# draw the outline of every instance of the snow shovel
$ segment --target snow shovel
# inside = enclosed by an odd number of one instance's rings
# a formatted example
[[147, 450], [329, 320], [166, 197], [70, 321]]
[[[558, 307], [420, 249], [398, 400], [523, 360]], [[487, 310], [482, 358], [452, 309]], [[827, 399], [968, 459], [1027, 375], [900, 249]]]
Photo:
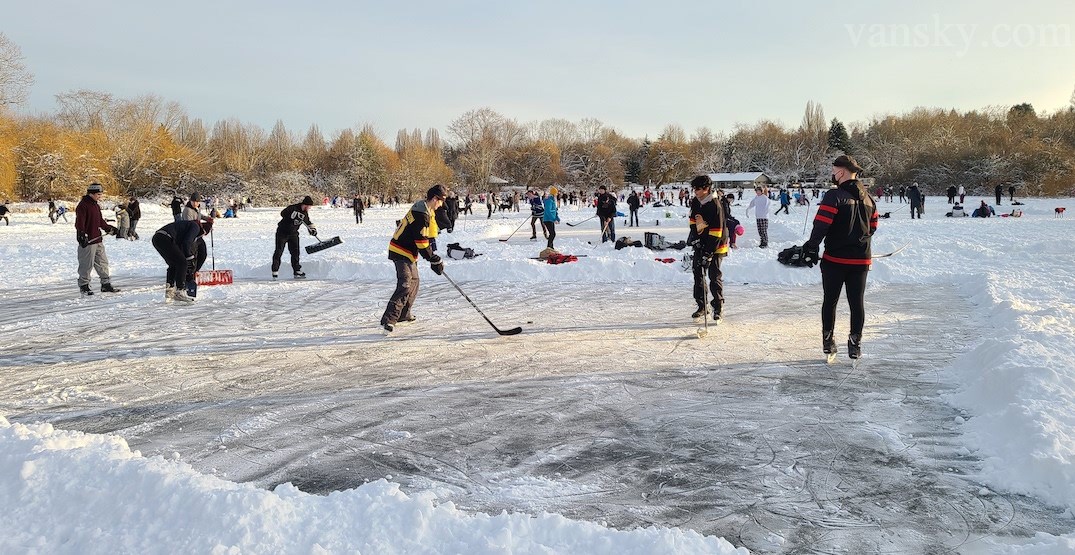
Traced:
[[342, 239], [338, 236], [333, 237], [333, 238], [310, 245], [305, 247], [307, 254], [311, 254], [342, 244]]
[[212, 270], [208, 271], [200, 271], [195, 273], [195, 283], [198, 285], [204, 285], [208, 286], [215, 285], [227, 285], [233, 283], [233, 270], [217, 270], [215, 267], [215, 244], [212, 231], [210, 231], [210, 241], [212, 257]]

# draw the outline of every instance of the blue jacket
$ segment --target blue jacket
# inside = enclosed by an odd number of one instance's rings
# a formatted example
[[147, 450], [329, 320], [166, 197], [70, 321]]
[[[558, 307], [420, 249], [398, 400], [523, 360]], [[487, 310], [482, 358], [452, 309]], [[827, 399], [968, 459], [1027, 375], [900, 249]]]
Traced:
[[544, 208], [544, 212], [542, 216], [542, 221], [547, 222], [559, 222], [560, 220], [558, 216], [555, 198], [550, 195], [543, 200]]

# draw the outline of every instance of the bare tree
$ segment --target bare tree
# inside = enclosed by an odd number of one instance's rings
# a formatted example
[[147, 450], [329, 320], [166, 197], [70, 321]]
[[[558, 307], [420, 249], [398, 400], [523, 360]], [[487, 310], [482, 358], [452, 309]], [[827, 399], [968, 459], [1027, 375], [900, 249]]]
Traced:
[[22, 62], [23, 56], [20, 48], [0, 32], [0, 108], [25, 102], [34, 80], [33, 76], [26, 68]]
[[507, 145], [521, 139], [525, 134], [525, 129], [521, 126], [489, 108], [481, 108], [467, 112], [450, 124], [448, 130], [458, 143], [459, 153], [458, 161], [467, 184], [475, 186], [480, 189], [485, 187], [502, 157]]

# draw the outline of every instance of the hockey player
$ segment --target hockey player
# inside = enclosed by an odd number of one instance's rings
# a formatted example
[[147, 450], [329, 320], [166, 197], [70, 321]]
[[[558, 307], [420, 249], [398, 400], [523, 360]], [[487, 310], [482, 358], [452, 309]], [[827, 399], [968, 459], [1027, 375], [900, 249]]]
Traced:
[[188, 268], [196, 256], [197, 240], [211, 231], [213, 223], [213, 218], [207, 218], [203, 221], [183, 220], [170, 223], [157, 230], [152, 239], [152, 245], [167, 263], [165, 303], [174, 301], [193, 302], [194, 298], [187, 294], [187, 280], [190, 275]]
[[432, 252], [430, 241], [435, 232], [430, 229], [435, 224], [433, 215], [449, 195], [443, 185], [436, 185], [427, 191], [425, 200], [415, 202], [404, 218], [400, 222], [389, 243], [388, 258], [394, 262], [397, 281], [396, 289], [390, 299], [380, 322], [386, 332], [391, 333], [398, 322], [410, 322], [416, 320], [411, 310], [419, 290], [419, 274], [416, 262], [419, 255], [428, 261], [432, 270], [438, 275], [442, 274], [444, 267], [441, 257]]
[[830, 358], [838, 352], [834, 336], [836, 308], [841, 292], [845, 287], [850, 310], [850, 331], [847, 344], [849, 357], [856, 360], [861, 354], [861, 338], [865, 320], [864, 293], [871, 262], [871, 241], [878, 224], [878, 214], [874, 200], [856, 177], [861, 168], [851, 156], [841, 155], [833, 161], [833, 181], [839, 184], [837, 188], [828, 190], [820, 201], [810, 237], [802, 247], [804, 261], [812, 266], [818, 259], [819, 244], [824, 240], [825, 252], [820, 258], [823, 287], [822, 320], [823, 350]]
[[692, 314], [692, 318], [702, 318], [708, 310], [705, 303], [705, 277], [704, 273], [708, 274], [711, 295], [709, 299], [715, 324], [722, 320], [722, 308], [724, 303], [721, 262], [728, 252], [728, 234], [726, 229], [724, 210], [719, 199], [714, 199], [712, 182], [708, 175], [699, 175], [690, 182], [695, 196], [690, 200], [690, 230], [687, 243], [694, 247], [693, 269], [694, 279], [693, 296], [699, 309]]

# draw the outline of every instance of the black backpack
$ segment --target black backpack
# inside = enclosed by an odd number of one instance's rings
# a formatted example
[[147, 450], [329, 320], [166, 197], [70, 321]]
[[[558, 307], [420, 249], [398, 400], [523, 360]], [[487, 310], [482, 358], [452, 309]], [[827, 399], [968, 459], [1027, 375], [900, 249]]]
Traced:
[[447, 246], [447, 256], [456, 260], [471, 259], [481, 255], [476, 254], [472, 248], [464, 248], [458, 243], [452, 243]]
[[797, 245], [785, 249], [778, 253], [777, 259], [782, 264], [795, 267], [802, 267], [809, 265], [803, 261], [803, 250], [801, 246]]

